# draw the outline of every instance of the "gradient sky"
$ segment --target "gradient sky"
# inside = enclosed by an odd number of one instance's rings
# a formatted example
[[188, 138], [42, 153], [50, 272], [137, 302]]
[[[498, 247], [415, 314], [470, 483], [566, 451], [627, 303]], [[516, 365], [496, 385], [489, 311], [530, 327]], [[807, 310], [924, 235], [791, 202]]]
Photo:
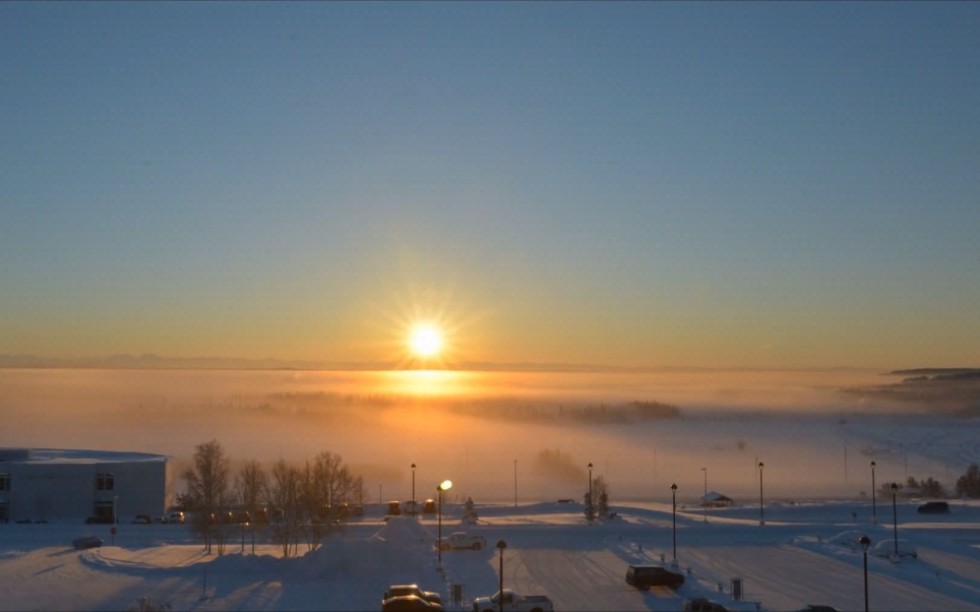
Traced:
[[418, 318], [438, 319], [447, 330], [446, 364], [468, 361], [593, 363], [628, 366], [881, 367], [979, 365], [980, 345], [980, 3], [350, 3], [1, 3], [0, 14], [0, 354], [76, 357], [122, 353], [356, 362], [401, 359], [405, 325]]

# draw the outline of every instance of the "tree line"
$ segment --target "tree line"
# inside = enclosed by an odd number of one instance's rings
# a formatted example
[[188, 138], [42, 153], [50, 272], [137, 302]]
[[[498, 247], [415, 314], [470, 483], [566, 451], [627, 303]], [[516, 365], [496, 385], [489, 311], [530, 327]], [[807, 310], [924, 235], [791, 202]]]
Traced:
[[186, 492], [178, 498], [190, 515], [190, 528], [202, 537], [208, 555], [216, 548], [219, 555], [223, 554], [230, 538], [240, 534], [243, 548], [246, 529], [250, 531], [253, 548], [256, 530], [266, 532], [280, 548], [284, 558], [295, 555], [302, 541], [310, 552], [317, 550], [323, 538], [347, 517], [351, 506], [363, 505], [363, 478], [352, 474], [340, 455], [325, 451], [299, 466], [280, 459], [268, 471], [256, 460], [247, 461], [235, 474], [231, 473], [230, 462], [221, 444], [216, 439], [196, 446], [192, 465], [181, 474], [186, 484]]

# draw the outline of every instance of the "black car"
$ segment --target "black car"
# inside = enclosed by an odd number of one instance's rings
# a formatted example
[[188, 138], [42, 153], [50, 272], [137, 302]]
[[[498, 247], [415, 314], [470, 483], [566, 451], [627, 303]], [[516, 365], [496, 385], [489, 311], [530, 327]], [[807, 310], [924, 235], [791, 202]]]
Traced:
[[653, 586], [665, 586], [676, 589], [684, 583], [685, 579], [683, 574], [669, 570], [659, 565], [630, 565], [627, 570], [625, 579], [627, 583], [639, 589], [646, 590]]
[[682, 612], [727, 612], [727, 608], [721, 604], [712, 600], [705, 598], [692, 598], [694, 599], [685, 600], [682, 605]]
[[945, 514], [950, 512], [948, 503], [944, 501], [930, 501], [918, 506], [917, 511], [924, 514]]
[[102, 539], [94, 536], [83, 536], [73, 540], [72, 544], [75, 549], [85, 549], [101, 547], [104, 543]]

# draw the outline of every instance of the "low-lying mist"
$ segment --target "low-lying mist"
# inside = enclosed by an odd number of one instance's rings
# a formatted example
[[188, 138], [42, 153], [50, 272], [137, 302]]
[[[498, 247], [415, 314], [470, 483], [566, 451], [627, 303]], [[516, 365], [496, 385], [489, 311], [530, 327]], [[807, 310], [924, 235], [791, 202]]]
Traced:
[[678, 501], [696, 499], [707, 489], [757, 500], [760, 462], [764, 463], [765, 487], [773, 497], [855, 495], [870, 490], [864, 480], [869, 459], [877, 460], [879, 478], [941, 477], [974, 454], [973, 435], [939, 453], [916, 443], [926, 423], [914, 415], [896, 416], [893, 405], [877, 404], [858, 394], [839, 391], [882, 382], [878, 373], [864, 371], [579, 373], [441, 372], [382, 372], [0, 369], [1, 446], [133, 450], [170, 455], [177, 474], [200, 442], [218, 439], [234, 463], [255, 458], [268, 466], [276, 460], [303, 461], [323, 451], [336, 452], [365, 483], [368, 501], [411, 498], [411, 464], [416, 464], [417, 498], [434, 497], [436, 484], [447, 478], [453, 480], [452, 498], [485, 501], [580, 499], [588, 486], [588, 465], [608, 482], [611, 498], [670, 499], [670, 483], [678, 483]]

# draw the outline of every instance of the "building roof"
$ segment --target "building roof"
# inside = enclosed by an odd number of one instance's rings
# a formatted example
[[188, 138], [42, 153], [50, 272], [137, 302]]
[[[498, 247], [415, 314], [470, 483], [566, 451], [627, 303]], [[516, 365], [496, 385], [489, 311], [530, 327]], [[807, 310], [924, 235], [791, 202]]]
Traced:
[[39, 464], [89, 464], [110, 463], [165, 462], [169, 459], [164, 455], [127, 451], [95, 450], [62, 449], [9, 448], [0, 448], [0, 463]]

